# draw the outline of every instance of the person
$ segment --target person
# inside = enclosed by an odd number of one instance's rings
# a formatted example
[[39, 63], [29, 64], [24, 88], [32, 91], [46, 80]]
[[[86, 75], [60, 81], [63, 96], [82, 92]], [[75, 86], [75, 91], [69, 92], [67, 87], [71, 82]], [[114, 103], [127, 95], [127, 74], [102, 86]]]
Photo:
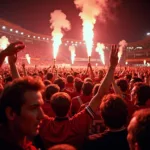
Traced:
[[51, 107], [50, 100], [53, 94], [54, 94], [60, 91], [60, 90], [59, 86], [55, 84], [50, 84], [52, 85], [47, 86], [44, 93], [44, 105], [42, 107], [45, 114], [50, 117], [55, 117], [55, 115]]
[[148, 102], [150, 99], [150, 89], [149, 85], [146, 85], [148, 84], [141, 82], [137, 82], [139, 83], [135, 83], [131, 92], [131, 98], [132, 102], [136, 105], [136, 110], [137, 110], [145, 108], [149, 108]]
[[150, 109], [142, 109], [137, 111], [136, 111], [132, 118], [128, 127], [128, 135], [127, 137], [130, 148], [130, 150], [149, 150], [150, 148]]
[[28, 140], [30, 137], [36, 136], [39, 132], [39, 128], [41, 123], [41, 121], [44, 117], [44, 114], [41, 106], [43, 105], [43, 101], [41, 92], [42, 92], [44, 88], [44, 84], [40, 80], [36, 80], [31, 77], [25, 77], [27, 78], [22, 78], [14, 80], [7, 88], [5, 88], [1, 96], [0, 101], [0, 150], [25, 150], [29, 149], [31, 150], [35, 150], [35, 147], [31, 144], [33, 143]]
[[128, 115], [127, 107], [125, 102], [124, 102], [122, 98], [114, 94], [108, 94], [103, 98], [101, 103], [100, 106], [100, 110], [102, 118], [107, 128], [103, 133], [98, 134], [90, 135], [86, 143], [85, 144], [85, 149], [88, 150], [95, 149], [108, 150], [112, 149], [117, 150], [129, 150], [129, 146], [126, 138], [127, 136], [127, 131], [126, 126]]
[[70, 96], [66, 93], [62, 92], [55, 93], [52, 97], [50, 102], [53, 110], [55, 114], [55, 118], [50, 118], [48, 117], [44, 119], [40, 128], [40, 135], [46, 148], [52, 147], [53, 145], [60, 144], [69, 144], [74, 146], [78, 149], [82, 148], [83, 142], [88, 133], [89, 125], [90, 125], [99, 106], [102, 98], [109, 90], [110, 85], [113, 78], [114, 72], [118, 62], [118, 50], [117, 46], [112, 46], [112, 48], [110, 60], [110, 66], [106, 75], [100, 87], [99, 88], [97, 93], [92, 99], [89, 103], [87, 107], [80, 112], [78, 113], [74, 116], [70, 118], [68, 118], [68, 114], [70, 109], [71, 104], [71, 100]]
[[84, 82], [82, 88], [82, 94], [79, 96], [73, 98], [72, 101], [71, 110], [71, 114], [74, 115], [78, 112], [82, 104], [84, 104], [88, 102], [92, 99], [92, 94], [93, 84], [89, 82]]

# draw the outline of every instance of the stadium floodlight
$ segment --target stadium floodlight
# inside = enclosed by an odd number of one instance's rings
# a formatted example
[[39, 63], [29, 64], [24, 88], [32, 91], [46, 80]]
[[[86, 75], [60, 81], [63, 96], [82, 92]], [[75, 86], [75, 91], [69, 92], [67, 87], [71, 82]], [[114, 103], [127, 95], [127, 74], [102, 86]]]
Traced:
[[21, 32], [21, 36], [22, 35], [25, 33]]
[[147, 36], [150, 36], [150, 32], [149, 33], [148, 31]]
[[16, 33], [18, 33], [18, 30], [16, 30]]
[[14, 31], [12, 30], [14, 29], [10, 29], [10, 32]]
[[6, 29], [6, 26], [2, 26], [2, 29]]

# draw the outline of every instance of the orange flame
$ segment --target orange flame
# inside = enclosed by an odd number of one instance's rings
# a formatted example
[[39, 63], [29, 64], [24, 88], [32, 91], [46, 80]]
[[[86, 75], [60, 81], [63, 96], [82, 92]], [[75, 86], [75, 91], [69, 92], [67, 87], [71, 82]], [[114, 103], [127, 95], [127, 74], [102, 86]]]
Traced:
[[94, 34], [93, 30], [94, 26], [92, 22], [90, 21], [84, 21], [83, 26], [83, 38], [86, 44], [87, 51], [88, 57], [90, 57], [92, 53], [93, 43]]
[[97, 43], [96, 53], [97, 52], [98, 52], [100, 56], [102, 62], [105, 66], [105, 61], [104, 48], [105, 48], [104, 44]]
[[26, 54], [25, 56], [27, 60], [28, 64], [31, 64], [31, 59], [29, 55], [30, 54]]
[[52, 33], [53, 49], [53, 55], [54, 59], [56, 59], [58, 52], [60, 46], [62, 42], [61, 40], [63, 36], [63, 34], [62, 29], [69, 30], [71, 29], [71, 25], [69, 21], [66, 19], [66, 15], [60, 10], [55, 10], [54, 12], [50, 14], [51, 17], [50, 21], [51, 25], [50, 28], [53, 29]]
[[69, 49], [71, 53], [71, 61], [73, 65], [74, 63], [76, 54], [75, 53], [75, 47], [74, 46], [70, 46]]

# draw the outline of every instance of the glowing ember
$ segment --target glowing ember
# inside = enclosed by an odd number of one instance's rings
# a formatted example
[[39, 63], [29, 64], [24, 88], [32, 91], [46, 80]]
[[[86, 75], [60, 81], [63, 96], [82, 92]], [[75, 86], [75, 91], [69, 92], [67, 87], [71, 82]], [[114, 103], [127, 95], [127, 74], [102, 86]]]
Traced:
[[52, 33], [53, 49], [53, 55], [54, 59], [56, 59], [58, 52], [60, 46], [62, 42], [61, 40], [63, 36], [62, 29], [68, 30], [72, 29], [71, 28], [70, 22], [66, 19], [66, 15], [60, 10], [55, 10], [54, 12], [50, 14], [51, 18], [50, 21], [51, 25], [50, 28], [53, 29]]
[[71, 61], [73, 65], [74, 63], [76, 54], [75, 53], [75, 47], [73, 46], [69, 46], [69, 49], [71, 53]]
[[105, 58], [104, 51], [105, 47], [104, 44], [98, 43], [97, 44], [96, 52], [98, 52], [100, 56], [102, 62], [105, 66]]

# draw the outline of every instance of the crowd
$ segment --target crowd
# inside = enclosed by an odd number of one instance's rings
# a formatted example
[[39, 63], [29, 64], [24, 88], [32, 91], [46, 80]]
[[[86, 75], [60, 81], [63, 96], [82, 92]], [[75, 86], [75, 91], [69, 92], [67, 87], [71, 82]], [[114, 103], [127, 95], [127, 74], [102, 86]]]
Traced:
[[[45, 67], [27, 67], [23, 62], [20, 66], [16, 65], [17, 61], [17, 53], [26, 47], [22, 42], [16, 42], [10, 44], [5, 50], [0, 53], [0, 136], [0, 150], [83, 150], [138, 150], [150, 150], [150, 68], [117, 67], [118, 63], [118, 49], [116, 45], [113, 45], [111, 49], [110, 64], [107, 68], [93, 68], [89, 62], [87, 68], [69, 68], [53, 66]], [[8, 56], [9, 66], [7, 67], [1, 67], [6, 56]]]

